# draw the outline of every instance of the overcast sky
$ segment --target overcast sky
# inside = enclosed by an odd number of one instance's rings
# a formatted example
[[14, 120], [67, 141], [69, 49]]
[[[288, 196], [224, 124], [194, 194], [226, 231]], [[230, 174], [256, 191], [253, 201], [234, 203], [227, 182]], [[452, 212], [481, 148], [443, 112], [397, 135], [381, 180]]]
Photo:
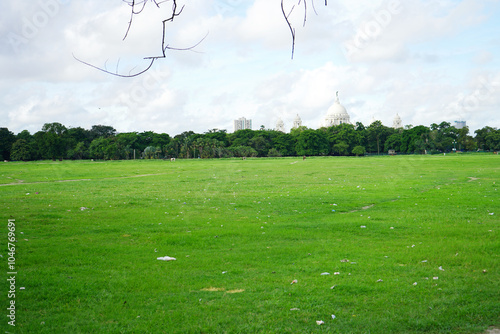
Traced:
[[[169, 16], [172, 1], [163, 2], [159, 9], [149, 2], [142, 14], [135, 16], [128, 37], [123, 41], [130, 17], [130, 7], [120, 0], [42, 0], [38, 1], [6, 1], [0, 12], [0, 127], [7, 127], [16, 134], [25, 129], [33, 133], [40, 130], [44, 123], [59, 122], [68, 127], [89, 127], [99, 124], [112, 126], [120, 132], [152, 131], [174, 135], [190, 130], [202, 133], [214, 128], [233, 130], [233, 120], [240, 117], [252, 118], [253, 129], [274, 127], [280, 117], [289, 131], [296, 114], [300, 115], [305, 126], [318, 129], [339, 90], [340, 101], [347, 109], [353, 123], [360, 121], [367, 126], [375, 118], [390, 127], [397, 112], [405, 125], [427, 125], [446, 121], [465, 120], [471, 131], [487, 126], [500, 128], [500, 0], [390, 0], [330, 0], [325, 8], [324, 0], [314, 0], [315, 13], [309, 0], [306, 26], [302, 25], [304, 7], [296, 7], [290, 18], [296, 32], [295, 55], [291, 60], [291, 33], [281, 13], [280, 0], [178, 0], [180, 6], [185, 3], [184, 11], [167, 28], [166, 43], [173, 48], [188, 48], [205, 39], [191, 51], [167, 51], [166, 58], [156, 62], [149, 72], [134, 78], [114, 77], [78, 62], [73, 56], [99, 67], [123, 74], [134, 73], [149, 65], [143, 58], [161, 54], [162, 19]], [[287, 13], [298, 0], [286, 0]]]

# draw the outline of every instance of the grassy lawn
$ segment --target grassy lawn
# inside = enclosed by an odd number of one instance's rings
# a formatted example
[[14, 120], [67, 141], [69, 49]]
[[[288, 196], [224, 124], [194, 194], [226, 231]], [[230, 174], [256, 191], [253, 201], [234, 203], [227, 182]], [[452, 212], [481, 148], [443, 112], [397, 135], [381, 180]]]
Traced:
[[[452, 155], [441, 156], [348, 157], [227, 160], [205, 160], [149, 161], [4, 163], [0, 165], [0, 184], [2, 269], [7, 277], [7, 219], [16, 219], [16, 327], [9, 326], [4, 315], [0, 329], [14, 333], [467, 333], [480, 333], [491, 325], [500, 325], [500, 190], [500, 158], [496, 155]], [[2, 279], [0, 303], [7, 315], [9, 282]], [[162, 256], [176, 257], [177, 261], [159, 261]]]

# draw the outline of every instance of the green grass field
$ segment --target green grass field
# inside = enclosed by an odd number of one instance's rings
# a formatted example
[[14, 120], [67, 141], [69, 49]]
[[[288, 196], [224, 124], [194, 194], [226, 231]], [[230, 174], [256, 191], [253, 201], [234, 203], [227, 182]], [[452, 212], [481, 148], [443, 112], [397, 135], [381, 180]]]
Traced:
[[[1, 247], [3, 276], [8, 278], [8, 219], [15, 219], [16, 327], [8, 326], [9, 282], [2, 278], [0, 302], [4, 313], [0, 329], [13, 333], [480, 333], [490, 325], [500, 325], [500, 239], [498, 235], [500, 219], [500, 157], [496, 155], [452, 155], [441, 156], [410, 156], [350, 158], [284, 158], [280, 159], [74, 162], [4, 163], [0, 165]], [[162, 256], [176, 257], [177, 261], [159, 261]]]

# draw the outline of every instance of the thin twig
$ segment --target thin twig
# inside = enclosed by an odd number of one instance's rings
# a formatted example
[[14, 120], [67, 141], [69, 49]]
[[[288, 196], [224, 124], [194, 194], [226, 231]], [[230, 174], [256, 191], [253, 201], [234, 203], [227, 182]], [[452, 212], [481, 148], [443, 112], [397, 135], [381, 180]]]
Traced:
[[[284, 7], [284, 0], [281, 0], [281, 6], [282, 12], [287, 24], [288, 25], [291, 32], [292, 38], [292, 48], [291, 57], [293, 60], [295, 45], [295, 30], [292, 26], [287, 15], [286, 14]], [[293, 6], [292, 9], [293, 11]], [[290, 11], [290, 13], [289, 16], [291, 13]]]

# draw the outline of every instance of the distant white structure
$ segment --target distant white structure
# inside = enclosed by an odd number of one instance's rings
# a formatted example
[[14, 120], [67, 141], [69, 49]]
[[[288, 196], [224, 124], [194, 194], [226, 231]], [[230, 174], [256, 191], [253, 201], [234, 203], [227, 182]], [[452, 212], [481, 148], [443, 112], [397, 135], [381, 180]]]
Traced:
[[336, 100], [333, 105], [329, 108], [326, 116], [323, 123], [323, 126], [328, 127], [336, 125], [344, 124], [345, 123], [350, 124], [350, 117], [345, 108], [345, 107], [340, 104], [339, 99], [338, 92], [337, 90], [336, 96]]
[[454, 127], [457, 129], [461, 129], [467, 126], [466, 123], [466, 121], [461, 120], [459, 121], [454, 121]]
[[283, 122], [281, 118], [278, 118], [278, 120], [276, 124], [276, 128], [275, 129], [276, 131], [285, 132], [284, 122]]
[[396, 129], [403, 128], [402, 121], [402, 120], [398, 114], [397, 113], [393, 121], [393, 128]]
[[247, 120], [246, 118], [242, 117], [234, 121], [234, 131], [236, 131], [246, 129], [252, 129], [252, 120], [250, 119]]
[[293, 128], [298, 128], [302, 126], [302, 121], [299, 115], [297, 113], [297, 115], [294, 120], [293, 123]]

